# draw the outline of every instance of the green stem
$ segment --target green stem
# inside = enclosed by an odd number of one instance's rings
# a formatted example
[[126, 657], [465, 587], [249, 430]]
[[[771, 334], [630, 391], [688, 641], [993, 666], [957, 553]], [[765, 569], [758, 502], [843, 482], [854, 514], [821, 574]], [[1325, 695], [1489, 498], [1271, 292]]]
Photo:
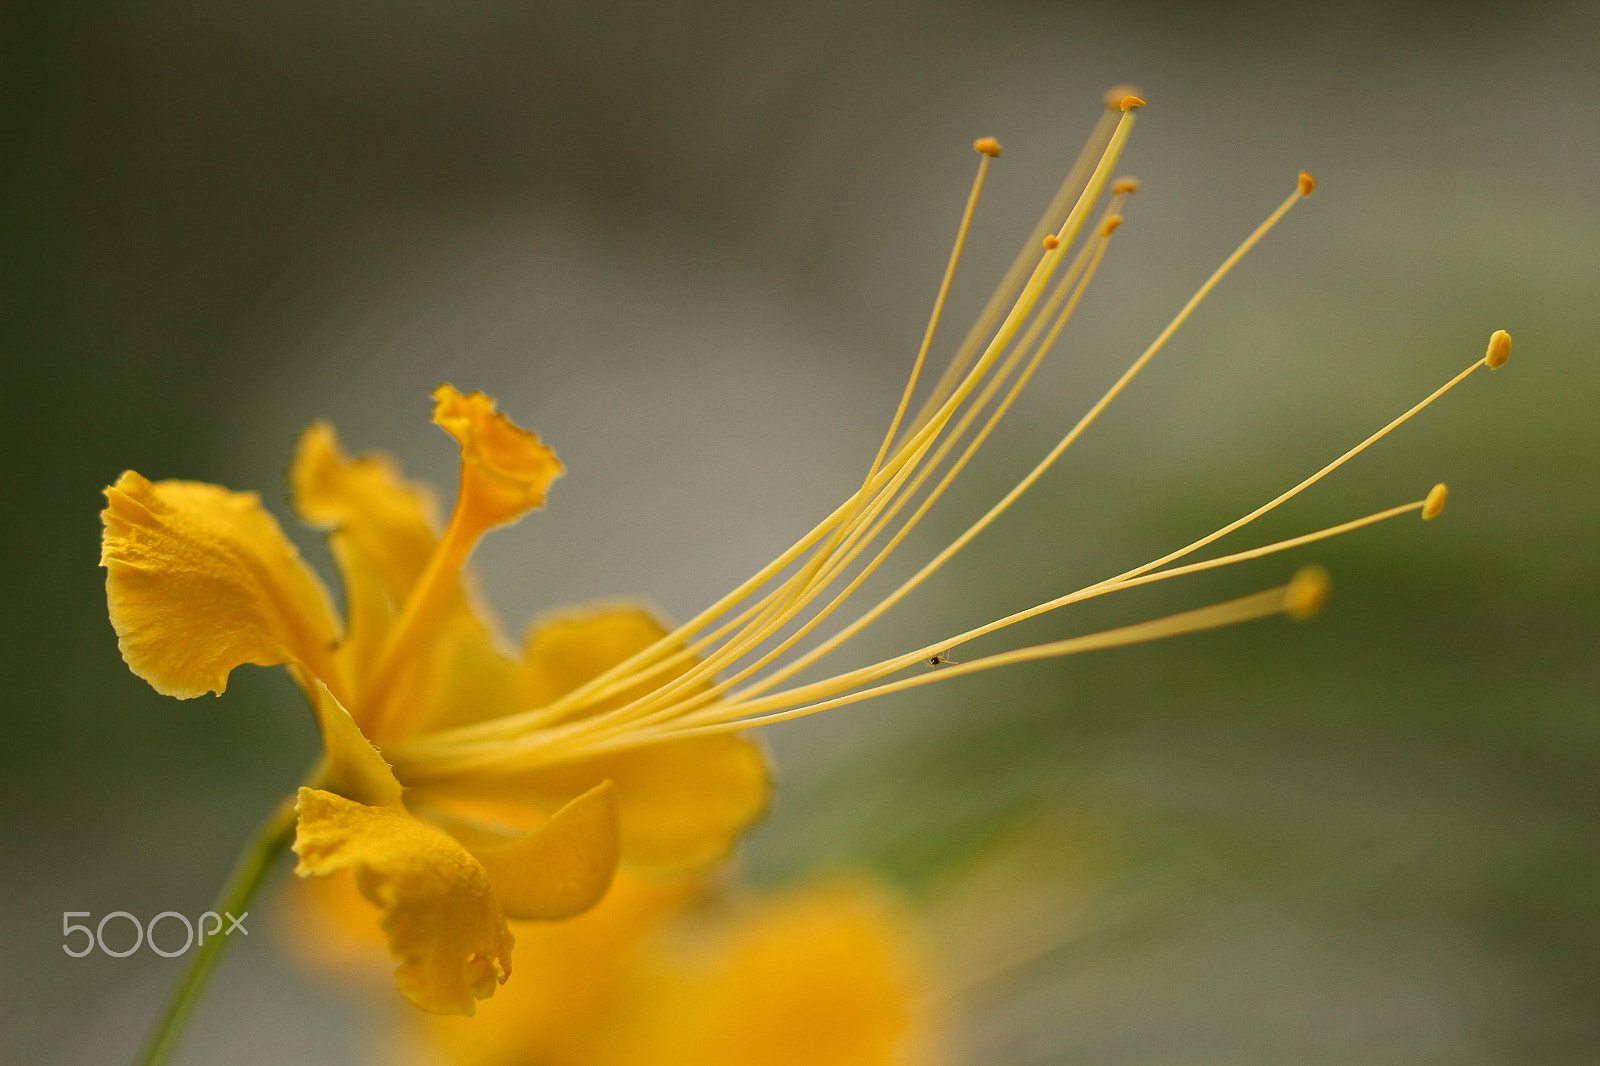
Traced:
[[[295, 803], [292, 797], [282, 801], [261, 824], [241, 854], [228, 880], [213, 906], [215, 913], [243, 915], [251, 899], [265, 881], [279, 855], [293, 839], [296, 825]], [[137, 1064], [141, 1066], [158, 1066], [166, 1062], [175, 1049], [184, 1027], [228, 941], [227, 935], [214, 935], [198, 948], [180, 982], [174, 989], [161, 1015], [151, 1030]]]

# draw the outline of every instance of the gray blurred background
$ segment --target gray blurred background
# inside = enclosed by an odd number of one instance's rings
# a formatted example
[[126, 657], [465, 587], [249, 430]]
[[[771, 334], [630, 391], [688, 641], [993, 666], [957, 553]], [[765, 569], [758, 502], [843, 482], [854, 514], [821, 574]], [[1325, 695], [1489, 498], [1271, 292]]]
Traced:
[[[5, 126], [7, 499], [0, 788], [0, 1027], [7, 1063], [127, 1062], [180, 960], [63, 956], [61, 911], [204, 911], [247, 832], [315, 756], [316, 732], [283, 672], [240, 669], [223, 700], [159, 698], [119, 662], [96, 567], [99, 490], [125, 468], [258, 490], [283, 515], [282, 471], [301, 425], [330, 417], [352, 448], [392, 451], [413, 474], [450, 485], [454, 449], [426, 420], [434, 383], [484, 389], [555, 446], [570, 468], [546, 511], [487, 541], [477, 559], [509, 628], [567, 602], [635, 596], [683, 618], [762, 564], [852, 489], [895, 405], [970, 178], [974, 136], [1004, 141], [950, 315], [953, 340], [1031, 224], [1116, 82], [1136, 82], [1149, 100], [1123, 167], [1145, 181], [1091, 296], [1017, 413], [906, 553], [918, 563], [1011, 486], [1307, 168], [1321, 183], [1033, 497], [848, 654], [855, 663], [1024, 606], [1162, 553], [1274, 496], [1476, 358], [1493, 328], [1512, 331], [1515, 353], [1233, 548], [1417, 498], [1437, 479], [1454, 492], [1440, 523], [1405, 520], [1292, 556], [1103, 603], [1031, 627], [1017, 642], [1067, 635], [1266, 587], [1306, 560], [1333, 570], [1331, 609], [1310, 627], [1271, 623], [975, 678], [768, 731], [784, 783], [742, 862], [760, 884], [847, 864], [892, 877], [926, 915], [930, 954], [948, 969], [964, 966], [960, 944], [1025, 920], [1001, 892], [955, 931], [945, 902], [1021, 823], [1030, 898], [1059, 901], [1032, 955], [951, 999], [954, 1057], [1005, 1063], [1572, 1063], [1600, 1061], [1600, 566], [1596, 566], [1600, 116], [1600, 5], [1041, 3], [522, 4], [112, 3], [11, 6], [0, 16]], [[376, 1052], [356, 1006], [281, 961], [267, 898], [204, 1001], [181, 1062], [365, 1064]]]

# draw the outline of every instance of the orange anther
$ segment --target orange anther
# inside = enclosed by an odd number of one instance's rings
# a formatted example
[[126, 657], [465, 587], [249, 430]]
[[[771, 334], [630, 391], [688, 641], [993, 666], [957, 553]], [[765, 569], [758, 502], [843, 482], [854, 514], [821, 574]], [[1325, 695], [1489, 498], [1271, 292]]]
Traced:
[[1124, 176], [1115, 181], [1112, 187], [1113, 194], [1126, 195], [1137, 193], [1141, 187], [1140, 179], [1130, 176]]
[[1103, 221], [1101, 225], [1100, 235], [1103, 237], [1109, 237], [1120, 225], [1123, 221], [1123, 217], [1119, 215], [1109, 215]]
[[975, 151], [991, 157], [999, 157], [1001, 150], [1000, 141], [992, 137], [984, 137], [976, 140], [973, 146]]
[[1047, 234], [1043, 239], [1043, 247], [1048, 250], [1053, 250], [1059, 247], [1061, 242], [1058, 236], [1054, 234]]
[[1298, 176], [1298, 185], [1299, 195], [1303, 197], [1308, 197], [1314, 192], [1316, 185], [1315, 179], [1309, 172], [1301, 171]]
[[1118, 109], [1125, 112], [1137, 107], [1145, 106], [1146, 101], [1138, 96], [1130, 94], [1121, 98], [1116, 105]]

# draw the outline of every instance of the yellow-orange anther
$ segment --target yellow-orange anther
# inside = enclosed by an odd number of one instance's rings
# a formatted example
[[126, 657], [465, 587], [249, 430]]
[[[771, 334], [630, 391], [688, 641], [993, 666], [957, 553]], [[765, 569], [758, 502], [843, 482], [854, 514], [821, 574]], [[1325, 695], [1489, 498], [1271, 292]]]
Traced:
[[1314, 192], [1316, 185], [1315, 177], [1308, 172], [1303, 171], [1298, 174], [1298, 187], [1299, 195], [1303, 197], [1308, 197]]
[[973, 146], [975, 151], [991, 157], [998, 157], [1001, 152], [1001, 146], [999, 141], [992, 137], [984, 137], [976, 140]]
[[1123, 97], [1117, 102], [1117, 109], [1125, 112], [1137, 107], [1145, 106], [1146, 101], [1138, 96], [1129, 94]]
[[1116, 85], [1107, 90], [1103, 97], [1104, 103], [1108, 110], [1116, 110], [1123, 109], [1121, 105], [1123, 100], [1130, 97], [1138, 98], [1140, 90], [1134, 85], [1125, 83]]
[[1438, 483], [1432, 487], [1425, 499], [1421, 512], [1422, 520], [1430, 520], [1437, 516], [1443, 509], [1446, 503], [1448, 495], [1448, 489], [1446, 483]]
[[1048, 250], [1053, 250], [1059, 247], [1061, 242], [1058, 236], [1054, 234], [1047, 234], [1042, 241], [1044, 248]]
[[1109, 237], [1122, 222], [1123, 218], [1119, 215], [1110, 215], [1105, 218], [1101, 225], [1101, 237]]
[[1503, 365], [1509, 357], [1512, 345], [1512, 338], [1504, 329], [1494, 331], [1489, 341], [1485, 357], [1485, 361], [1491, 369], [1496, 369]]
[[1327, 571], [1319, 566], [1305, 566], [1297, 571], [1285, 589], [1283, 608], [1285, 615], [1296, 621], [1305, 621], [1316, 616], [1323, 608], [1327, 600], [1331, 583]]
[[1115, 181], [1112, 187], [1113, 194], [1126, 195], [1137, 193], [1141, 187], [1140, 179], [1130, 176], [1124, 176]]

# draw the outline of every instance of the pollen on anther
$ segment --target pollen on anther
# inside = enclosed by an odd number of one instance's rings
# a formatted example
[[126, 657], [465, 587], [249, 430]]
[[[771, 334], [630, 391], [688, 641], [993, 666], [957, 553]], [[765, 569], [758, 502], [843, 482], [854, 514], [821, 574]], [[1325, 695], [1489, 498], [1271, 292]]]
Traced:
[[1512, 344], [1512, 339], [1508, 332], [1500, 328], [1493, 333], [1489, 341], [1485, 357], [1485, 361], [1491, 369], [1496, 369], [1505, 364], [1510, 355]]
[[1113, 194], [1128, 195], [1137, 193], [1142, 186], [1138, 178], [1130, 176], [1124, 176], [1115, 181], [1112, 187]]
[[1052, 233], [1045, 236], [1042, 242], [1044, 248], [1048, 250], [1053, 250], [1059, 247], [1061, 242], [1058, 236]]
[[1323, 608], [1328, 597], [1331, 582], [1328, 573], [1322, 567], [1313, 565], [1301, 568], [1292, 578], [1285, 591], [1283, 606], [1284, 613], [1294, 621], [1306, 621], [1316, 616]]
[[1138, 96], [1129, 94], [1123, 97], [1118, 101], [1117, 106], [1118, 110], [1125, 112], [1137, 107], [1145, 106], [1146, 101]]
[[975, 151], [993, 158], [999, 156], [1001, 152], [1001, 146], [999, 141], [992, 137], [984, 137], [976, 140], [973, 146]]
[[1301, 171], [1298, 175], [1298, 189], [1300, 197], [1309, 197], [1314, 192], [1316, 185], [1316, 180], [1309, 172]]
[[1429, 491], [1424, 501], [1421, 511], [1421, 518], [1426, 521], [1435, 518], [1443, 509], [1446, 503], [1448, 495], [1448, 489], [1446, 483], [1437, 483]]
[[1109, 237], [1120, 225], [1124, 221], [1121, 215], [1109, 215], [1102, 221], [1100, 235], [1103, 237]]

